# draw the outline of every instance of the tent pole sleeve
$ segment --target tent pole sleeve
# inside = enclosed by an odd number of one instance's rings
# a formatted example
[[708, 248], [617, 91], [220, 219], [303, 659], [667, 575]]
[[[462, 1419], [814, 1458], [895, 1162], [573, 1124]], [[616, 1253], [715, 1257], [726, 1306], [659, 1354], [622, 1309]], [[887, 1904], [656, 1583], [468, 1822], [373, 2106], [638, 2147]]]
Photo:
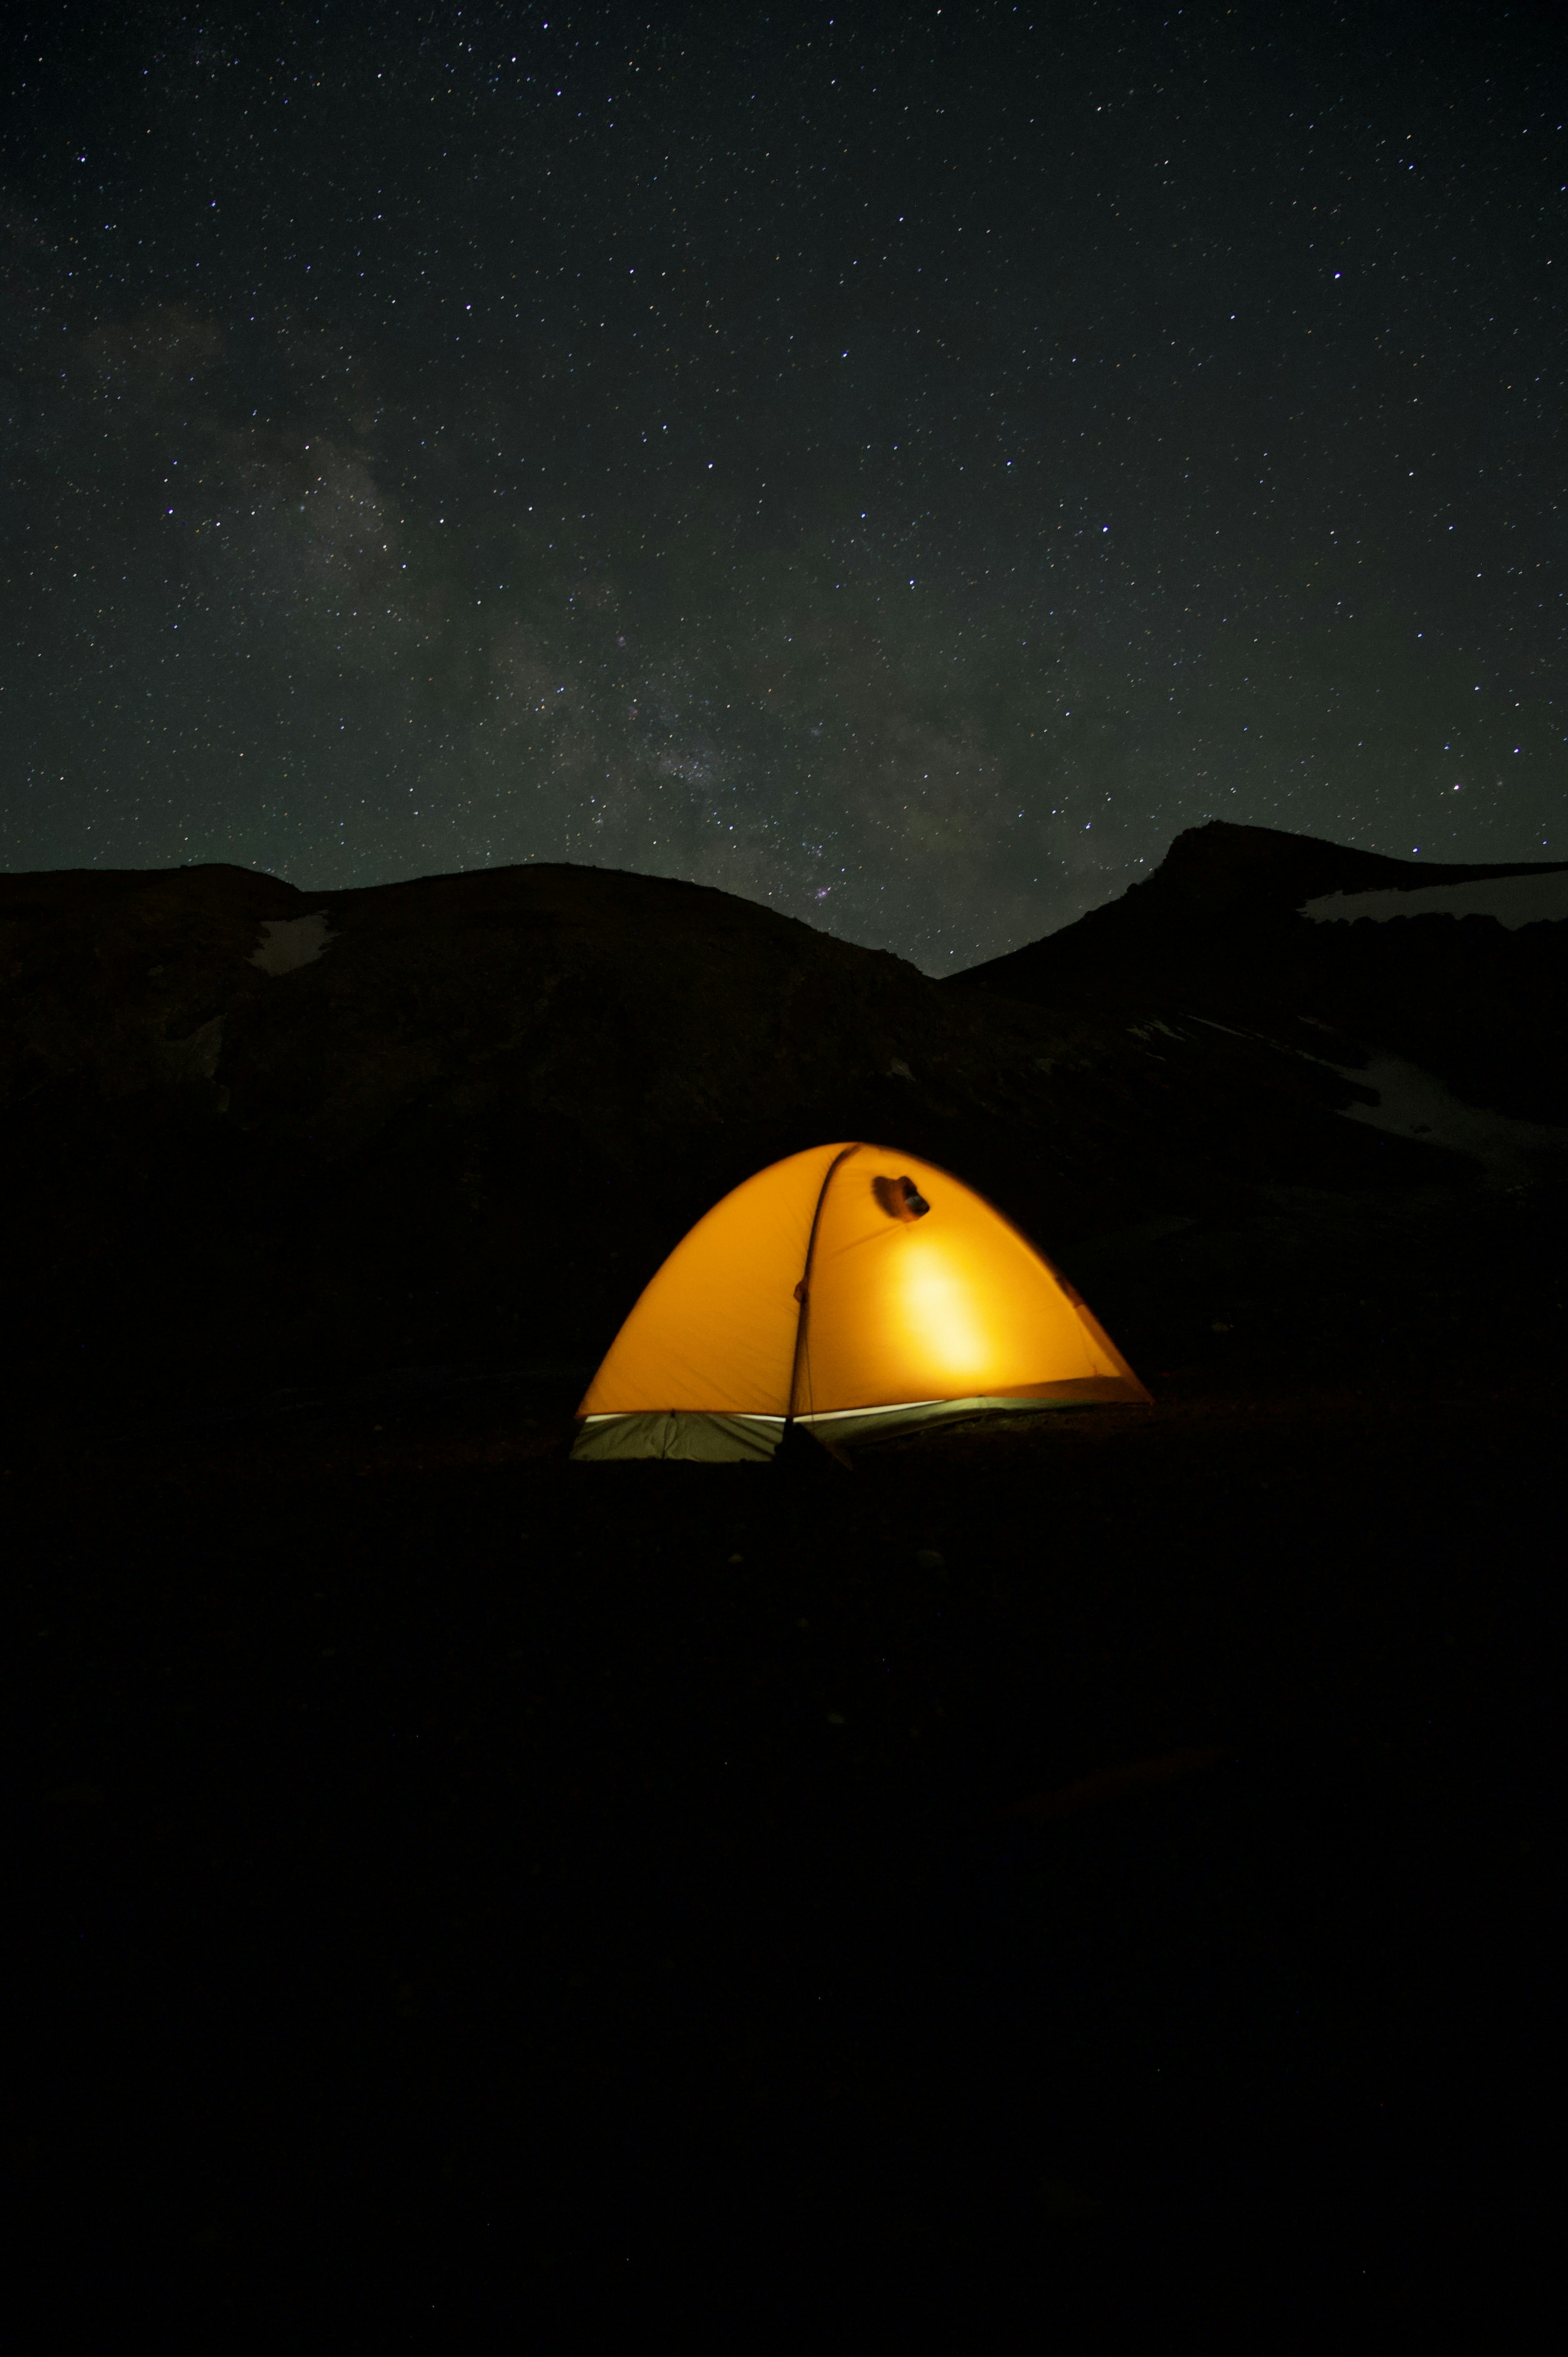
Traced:
[[798, 1291], [799, 1313], [785, 1424], [788, 1428], [795, 1419], [798, 1390], [806, 1341], [810, 1306], [810, 1290], [815, 1247], [822, 1211], [828, 1188], [840, 1165], [850, 1156], [861, 1149], [857, 1142], [843, 1147], [830, 1165], [823, 1178], [815, 1206], [809, 1237], [803, 1274]]

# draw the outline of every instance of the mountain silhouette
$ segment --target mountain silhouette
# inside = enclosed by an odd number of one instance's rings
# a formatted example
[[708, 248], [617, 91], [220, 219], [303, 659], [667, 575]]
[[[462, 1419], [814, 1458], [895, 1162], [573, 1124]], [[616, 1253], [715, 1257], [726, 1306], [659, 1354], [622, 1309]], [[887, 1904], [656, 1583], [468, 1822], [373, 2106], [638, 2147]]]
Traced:
[[715, 1198], [765, 1163], [827, 1136], [862, 1136], [950, 1167], [991, 1197], [1076, 1277], [1137, 1361], [1172, 1351], [1159, 1302], [1182, 1294], [1171, 1260], [1127, 1242], [1186, 1222], [1249, 1222], [1281, 1187], [1380, 1222], [1406, 1197], [1532, 1170], [1563, 1115], [1564, 928], [1476, 915], [1326, 920], [1300, 913], [1315, 899], [1561, 874], [1557, 866], [1434, 867], [1262, 830], [1214, 825], [1181, 836], [1152, 878], [1057, 934], [943, 983], [766, 909], [699, 886], [591, 868], [538, 865], [321, 894], [234, 866], [11, 876], [0, 887], [10, 993], [0, 1092], [19, 1235], [7, 1282], [17, 1379], [31, 1400], [205, 1402], [417, 1365], [593, 1365], [652, 1269]]

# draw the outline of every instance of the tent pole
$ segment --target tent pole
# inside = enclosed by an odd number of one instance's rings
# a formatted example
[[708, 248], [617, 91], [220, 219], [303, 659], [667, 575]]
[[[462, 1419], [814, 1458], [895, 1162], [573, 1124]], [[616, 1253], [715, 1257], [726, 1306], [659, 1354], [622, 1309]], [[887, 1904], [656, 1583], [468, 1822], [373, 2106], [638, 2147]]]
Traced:
[[860, 1149], [860, 1141], [841, 1149], [824, 1174], [813, 1213], [802, 1277], [796, 1289], [796, 1297], [800, 1306], [785, 1424], [786, 1431], [792, 1427], [796, 1415], [796, 1401], [807, 1333], [811, 1280], [820, 1219], [828, 1187], [841, 1164], [849, 1157]]

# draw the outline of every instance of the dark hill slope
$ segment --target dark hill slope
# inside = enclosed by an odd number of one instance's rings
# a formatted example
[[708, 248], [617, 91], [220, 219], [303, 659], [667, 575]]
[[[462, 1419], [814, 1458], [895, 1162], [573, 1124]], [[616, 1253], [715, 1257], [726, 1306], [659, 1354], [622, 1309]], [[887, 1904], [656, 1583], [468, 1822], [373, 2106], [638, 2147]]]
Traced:
[[[311, 896], [234, 867], [12, 877], [0, 890], [8, 990], [0, 1088], [28, 1248], [10, 1272], [44, 1360], [118, 1361], [110, 1334], [168, 1372], [200, 1361], [226, 1383], [402, 1358], [592, 1349], [628, 1286], [719, 1184], [742, 1176], [763, 1145], [811, 1134], [828, 1106], [875, 1088], [911, 1029], [909, 1005], [929, 1000], [925, 1045], [994, 1028], [986, 1011], [951, 1012], [913, 971], [711, 890], [587, 869], [532, 867]], [[320, 916], [330, 931], [325, 951], [288, 971], [268, 973], [253, 962], [273, 927]]]
[[[1049, 1231], [1103, 1194], [1102, 1111], [1060, 1118], [1062, 1076], [1093, 1060], [1034, 1009], [944, 993], [910, 966], [711, 889], [589, 868], [531, 866], [334, 894], [303, 894], [271, 877], [218, 866], [167, 872], [23, 876], [0, 882], [0, 971], [9, 978], [0, 1049], [0, 1111], [15, 1222], [5, 1292], [27, 1386], [123, 1394], [127, 1383], [224, 1392], [406, 1361], [596, 1357], [651, 1268], [717, 1195], [768, 1160], [835, 1134], [879, 1137], [956, 1163]], [[330, 938], [309, 962], [270, 973], [253, 961], [264, 950], [302, 954], [323, 917]]]
[[1300, 914], [1304, 904], [1326, 894], [1424, 890], [1435, 886], [1563, 872], [1563, 862], [1463, 866], [1396, 860], [1300, 835], [1217, 822], [1179, 834], [1155, 874], [1064, 930], [951, 979], [949, 988], [1001, 994], [1052, 1009], [1171, 1017], [1188, 1013], [1276, 1031], [1305, 1017], [1369, 1045], [1403, 1054], [1440, 1075], [1470, 1102], [1524, 1117], [1560, 1122], [1568, 1117], [1568, 1074], [1561, 1049], [1568, 1010], [1568, 924], [1540, 921], [1511, 931], [1493, 917], [1423, 913], [1385, 921], [1316, 922]]
[[[529, 866], [335, 894], [309, 894], [234, 867], [16, 877], [0, 882], [0, 1129], [14, 1237], [3, 1280], [10, 1372], [23, 1404], [154, 1412], [382, 1378], [398, 1367], [592, 1365], [657, 1264], [716, 1197], [769, 1160], [824, 1138], [859, 1136], [928, 1156], [979, 1185], [1077, 1275], [1133, 1357], [1156, 1372], [1208, 1329], [1226, 1267], [1264, 1259], [1246, 1283], [1277, 1302], [1290, 1260], [1270, 1190], [1284, 1184], [1340, 1210], [1290, 1214], [1290, 1235], [1344, 1259], [1346, 1233], [1372, 1234], [1411, 1188], [1469, 1184], [1475, 1166], [1336, 1116], [1372, 1094], [1331, 1068], [1356, 1056], [1312, 1034], [1328, 1059], [1316, 1062], [1209, 1025], [1154, 1037], [1066, 965], [1058, 1010], [928, 979], [908, 965], [715, 891], [598, 869]], [[1146, 1246], [1176, 1225], [1180, 1254]]]

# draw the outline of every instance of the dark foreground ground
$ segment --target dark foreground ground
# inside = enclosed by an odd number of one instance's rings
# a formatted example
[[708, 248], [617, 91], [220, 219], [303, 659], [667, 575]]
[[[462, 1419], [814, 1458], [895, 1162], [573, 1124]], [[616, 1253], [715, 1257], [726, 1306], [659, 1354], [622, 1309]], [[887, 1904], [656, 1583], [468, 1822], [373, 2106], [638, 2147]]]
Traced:
[[531, 2335], [582, 2345], [618, 2315], [629, 2339], [1077, 2346], [1123, 2328], [1167, 2345], [1239, 2324], [1273, 2347], [1311, 2319], [1407, 2346], [1475, 2296], [1533, 2345], [1534, 2273], [1552, 2225], [1548, 1798], [1561, 1718], [1549, 1642], [1559, 1577], [1559, 1202], [1480, 1196], [1427, 1232], [1271, 1307], [1193, 1265], [1225, 1312], [1169, 1367], [1153, 1312], [1136, 1339], [1159, 1404], [901, 1444], [840, 1468], [568, 1467], [571, 1372], [417, 1382], [177, 1429], [137, 1414], [95, 1435], [35, 1418], [8, 1453], [14, 1630], [31, 1663], [20, 1733], [26, 1828], [11, 1935], [27, 1965], [17, 2145], [32, 2246], [46, 2256], [54, 2318], [104, 2304], [163, 2343], [492, 2347]]

